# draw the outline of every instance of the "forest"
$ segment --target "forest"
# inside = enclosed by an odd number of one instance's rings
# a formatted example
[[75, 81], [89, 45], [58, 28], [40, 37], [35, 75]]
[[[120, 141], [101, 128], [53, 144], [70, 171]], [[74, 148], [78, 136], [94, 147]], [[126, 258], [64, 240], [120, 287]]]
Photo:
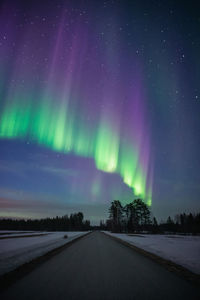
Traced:
[[166, 221], [162, 221], [158, 224], [156, 217], [153, 216], [151, 211], [149, 207], [140, 199], [135, 199], [130, 203], [123, 206], [119, 200], [112, 201], [109, 210], [109, 219], [104, 223], [102, 220], [100, 223], [100, 230], [108, 230], [114, 232], [135, 232], [133, 233], [141, 232], [157, 234], [170, 233], [193, 234], [200, 234], [200, 213], [195, 214], [189, 213], [182, 213], [178, 214], [173, 218], [169, 216]]
[[66, 215], [61, 217], [56, 216], [55, 218], [33, 219], [14, 219], [8, 218], [4, 219], [0, 219], [0, 230], [24, 230], [45, 231], [85, 231], [90, 230], [90, 221], [88, 220], [84, 220], [84, 216], [82, 212], [78, 212], [78, 213], [71, 214], [70, 216]]
[[161, 234], [168, 233], [191, 234], [200, 234], [200, 213], [195, 214], [189, 213], [183, 213], [177, 214], [174, 218], [170, 216], [164, 221], [158, 222], [156, 218], [152, 213], [149, 206], [141, 199], [136, 199], [131, 202], [123, 206], [119, 200], [112, 201], [109, 208], [109, 217], [106, 221], [102, 220], [99, 225], [91, 225], [90, 220], [84, 220], [84, 214], [81, 212], [70, 214], [70, 216], [66, 215], [60, 217], [37, 219], [24, 219], [4, 218], [0, 219], [0, 230], [22, 230], [45, 231], [77, 231], [100, 230], [106, 230], [114, 232], [141, 233]]

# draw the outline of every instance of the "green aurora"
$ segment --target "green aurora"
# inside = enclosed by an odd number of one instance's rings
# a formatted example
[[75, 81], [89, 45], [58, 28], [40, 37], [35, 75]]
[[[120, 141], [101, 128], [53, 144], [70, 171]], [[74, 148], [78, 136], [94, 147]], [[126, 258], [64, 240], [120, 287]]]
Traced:
[[12, 104], [6, 104], [1, 115], [0, 128], [0, 137], [3, 139], [25, 139], [30, 138], [39, 144], [49, 148], [55, 151], [66, 153], [66, 154], [71, 152], [79, 156], [89, 157], [94, 159], [97, 169], [106, 172], [114, 172], [120, 174], [125, 184], [132, 188], [135, 196], [143, 197], [148, 205], [151, 205], [152, 193], [151, 186], [147, 186], [147, 175], [139, 164], [139, 149], [128, 143], [120, 144], [120, 133], [112, 127], [112, 123], [107, 120], [100, 120], [97, 128], [87, 127], [83, 121], [77, 125], [76, 121], [78, 118], [74, 111], [70, 111], [67, 107], [67, 101], [63, 101], [60, 105], [54, 104], [46, 99], [41, 101], [37, 107], [33, 101], [23, 101], [16, 99]]

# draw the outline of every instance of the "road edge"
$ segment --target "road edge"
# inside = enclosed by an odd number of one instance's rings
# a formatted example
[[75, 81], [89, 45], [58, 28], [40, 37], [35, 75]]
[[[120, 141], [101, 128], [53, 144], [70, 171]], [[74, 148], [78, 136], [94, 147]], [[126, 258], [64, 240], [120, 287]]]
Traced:
[[70, 246], [84, 237], [88, 236], [92, 232], [89, 232], [85, 234], [77, 237], [63, 245], [53, 249], [49, 251], [43, 255], [37, 257], [30, 261], [23, 264], [19, 266], [15, 269], [9, 272], [2, 275], [0, 275], [0, 290], [1, 292], [8, 288], [18, 280], [22, 278], [32, 271], [33, 270], [40, 264], [44, 263], [45, 262], [54, 256], [58, 254]]
[[105, 232], [101, 232], [105, 235], [120, 243], [145, 256], [158, 263], [164, 267], [169, 271], [174, 273], [180, 277], [181, 277], [189, 281], [195, 285], [200, 286], [200, 275], [194, 273], [186, 268], [182, 266], [155, 254], [138, 247], [128, 242], [123, 240], [118, 237], [107, 234]]

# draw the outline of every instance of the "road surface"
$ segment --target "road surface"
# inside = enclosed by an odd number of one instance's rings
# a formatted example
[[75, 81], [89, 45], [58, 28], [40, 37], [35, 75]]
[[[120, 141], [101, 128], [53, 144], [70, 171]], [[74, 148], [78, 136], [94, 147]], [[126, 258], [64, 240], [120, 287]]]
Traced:
[[131, 299], [141, 300], [146, 299], [150, 300], [179, 299], [200, 299], [199, 290], [187, 281], [168, 271], [162, 266], [114, 240], [100, 232], [95, 232], [86, 236], [47, 261], [39, 265], [31, 272], [27, 276], [20, 279], [0, 295], [0, 300], [39, 300], [54, 299], [59, 300], [88, 299], [97, 300], [118, 299], [122, 300]]

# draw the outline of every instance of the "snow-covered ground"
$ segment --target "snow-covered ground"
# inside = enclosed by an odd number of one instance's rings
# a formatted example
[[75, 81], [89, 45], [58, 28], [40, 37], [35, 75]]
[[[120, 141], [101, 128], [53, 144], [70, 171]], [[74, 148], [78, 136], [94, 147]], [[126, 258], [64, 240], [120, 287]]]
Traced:
[[154, 254], [183, 266], [184, 267], [195, 273], [200, 274], [200, 236], [193, 236], [171, 235], [152, 235], [144, 234], [138, 235], [119, 234], [107, 232], [105, 230], [105, 233], [119, 238], [127, 242], [145, 250]]
[[46, 235], [50, 233], [44, 232], [32, 232], [34, 231], [26, 232], [22, 232], [18, 231], [12, 232], [14, 231], [8, 232], [9, 231], [4, 232], [0, 231], [0, 239], [14, 238], [21, 237], [27, 237], [25, 236], [29, 237], [31, 236]]
[[19, 234], [24, 233], [25, 234], [32, 233], [36, 233], [40, 231], [28, 231], [14, 230], [0, 230], [0, 237], [2, 235], [9, 234], [7, 235], [14, 234]]
[[[15, 269], [19, 266], [36, 258], [43, 255], [48, 252], [63, 245], [68, 243], [73, 240], [81, 236], [86, 234], [88, 232], [46, 232], [46, 235], [29, 237], [24, 237], [8, 238], [9, 236], [5, 239], [0, 239], [0, 275], [4, 274]], [[44, 232], [33, 232], [36, 234], [44, 234]], [[68, 238], [64, 238], [64, 234], [68, 236]], [[17, 232], [17, 235], [21, 235], [20, 232]], [[27, 235], [34, 234], [29, 232]], [[3, 238], [6, 235], [2, 235]], [[10, 237], [14, 235], [12, 234]]]

